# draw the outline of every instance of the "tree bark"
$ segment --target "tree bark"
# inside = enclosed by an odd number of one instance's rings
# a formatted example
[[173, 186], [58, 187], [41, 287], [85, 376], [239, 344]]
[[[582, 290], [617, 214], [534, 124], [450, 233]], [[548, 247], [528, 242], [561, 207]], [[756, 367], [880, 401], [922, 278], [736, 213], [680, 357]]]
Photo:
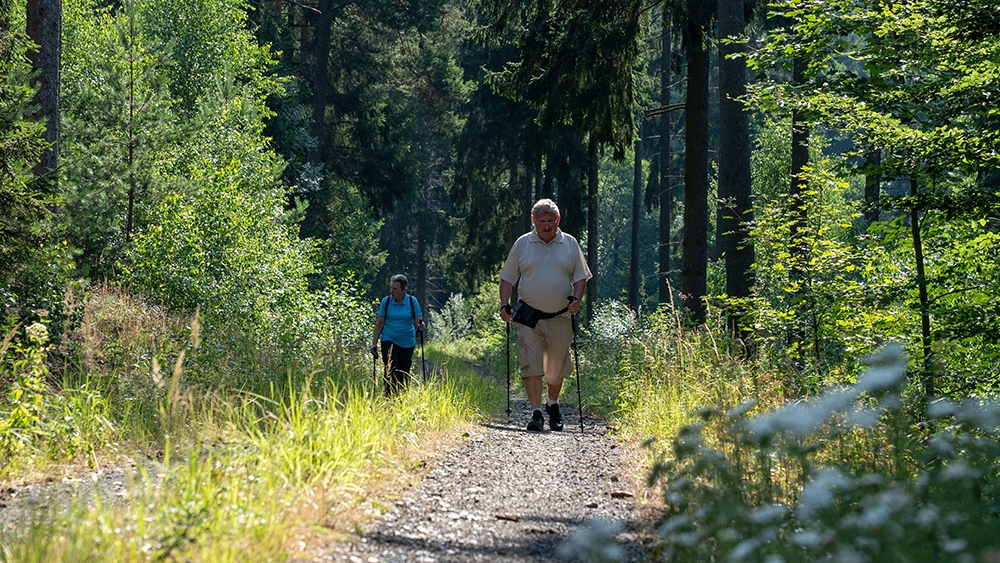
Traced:
[[[670, 274], [671, 270], [671, 228], [673, 204], [671, 135], [672, 131], [669, 112], [660, 115], [660, 167], [659, 198], [659, 247], [658, 300], [661, 305], [671, 302]], [[671, 102], [671, 30], [667, 14], [663, 14], [663, 23], [661, 62], [661, 106], [669, 106]]]
[[329, 81], [329, 56], [335, 0], [321, 0], [319, 21], [317, 25], [312, 98], [312, 118], [310, 126], [310, 133], [316, 144], [309, 149], [307, 156], [308, 162], [317, 165], [322, 163], [323, 148], [325, 125], [325, 114]]
[[586, 317], [588, 324], [594, 319], [599, 298], [599, 238], [598, 214], [599, 208], [598, 188], [599, 184], [599, 167], [598, 142], [594, 134], [590, 132], [588, 142], [588, 225], [587, 248], [587, 261], [593, 277], [587, 282], [586, 293], [587, 300]]
[[[932, 338], [930, 326], [930, 319], [929, 302], [924, 255], [922, 245], [920, 222], [921, 218], [917, 204], [913, 203], [911, 209], [911, 218], [910, 216], [912, 240], [915, 254], [918, 294], [921, 322], [922, 366], [922, 381], [924, 388], [924, 398], [928, 403], [933, 399], [935, 388], [932, 367]], [[918, 185], [917, 180], [910, 178], [910, 196], [915, 199], [918, 194]]]
[[[809, 159], [808, 139], [809, 135], [809, 128], [800, 110], [795, 109], [792, 118], [791, 177], [790, 191], [792, 208], [792, 219], [790, 236], [793, 256], [803, 259], [805, 252], [804, 244], [802, 240], [807, 221], [807, 210], [805, 202], [806, 179], [803, 173]], [[798, 85], [803, 85], [806, 62], [801, 57], [796, 57], [793, 62], [793, 84]]]
[[46, 127], [43, 138], [50, 145], [33, 171], [38, 178], [50, 178], [55, 182], [55, 172], [59, 164], [60, 114], [60, 73], [61, 51], [61, 0], [27, 0], [26, 11], [26, 31], [29, 38], [40, 47], [37, 51], [29, 51], [27, 55], [36, 74], [30, 83], [38, 89], [34, 101], [38, 109], [34, 117], [39, 121], [44, 122]]
[[[803, 350], [806, 345], [806, 329], [811, 315], [804, 302], [803, 286], [808, 274], [806, 268], [808, 253], [804, 238], [807, 225], [808, 213], [805, 197], [807, 184], [803, 169], [808, 165], [809, 153], [808, 142], [809, 128], [800, 109], [794, 109], [792, 115], [790, 203], [789, 218], [790, 224], [789, 249], [791, 261], [790, 276], [793, 288], [789, 298], [793, 316], [792, 326], [789, 337], [792, 350], [799, 350], [792, 357], [793, 365], [798, 372], [804, 370]], [[793, 60], [793, 84], [797, 86], [804, 83], [806, 66], [804, 59], [796, 56]]]
[[642, 151], [644, 128], [641, 124], [639, 130], [639, 137], [634, 143], [634, 173], [631, 221], [631, 234], [628, 303], [629, 308], [634, 311], [638, 311], [639, 301], [639, 230], [641, 214], [643, 173], [642, 166]]
[[[742, 99], [746, 94], [747, 71], [744, 57], [730, 59], [730, 55], [745, 52], [744, 45], [725, 42], [729, 38], [742, 38], [745, 29], [743, 0], [718, 0], [718, 20], [720, 79], [719, 197], [722, 202], [719, 244], [725, 258], [726, 272], [726, 292], [730, 297], [743, 298], [748, 297], [753, 283], [752, 267], [754, 259], [754, 249], [750, 240], [748, 225], [752, 223], [751, 178], [750, 162], [751, 158], [748, 117]], [[739, 329], [741, 313], [730, 309], [727, 321], [731, 333], [743, 337], [747, 336]]]
[[527, 232], [531, 230], [531, 210], [534, 204], [533, 191], [534, 153], [533, 133], [531, 133], [529, 127], [525, 135], [524, 157], [522, 183], [522, 194], [523, 202], [522, 206], [521, 227], [522, 232]]
[[[688, 51], [688, 85], [685, 109], [686, 144], [685, 155], [685, 207], [683, 223], [682, 262], [682, 277], [681, 286], [684, 307], [689, 313], [691, 321], [697, 324], [704, 322], [706, 312], [704, 300], [707, 291], [708, 175], [708, 140], [709, 54], [704, 45], [703, 21], [696, 19], [688, 23], [687, 45]], [[702, 0], [689, 0], [689, 13], [705, 12], [704, 6], [692, 6]]]

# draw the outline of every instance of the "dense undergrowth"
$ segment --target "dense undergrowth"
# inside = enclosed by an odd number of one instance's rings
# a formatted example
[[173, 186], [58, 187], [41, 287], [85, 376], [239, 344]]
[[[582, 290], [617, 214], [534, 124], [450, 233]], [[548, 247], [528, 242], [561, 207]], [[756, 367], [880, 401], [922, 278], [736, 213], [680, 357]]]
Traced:
[[232, 333], [204, 327], [198, 313], [187, 319], [170, 315], [120, 291], [97, 287], [85, 298], [86, 312], [60, 342], [52, 342], [43, 322], [9, 334], [3, 345], [2, 377], [9, 392], [0, 405], [0, 478], [13, 486], [63, 476], [88, 478], [100, 471], [123, 470], [128, 483], [124, 497], [92, 494], [87, 484], [61, 502], [19, 505], [9, 500], [18, 520], [0, 528], [0, 561], [279, 561], [293, 554], [300, 538], [345, 529], [361, 516], [360, 503], [394, 487], [434, 449], [435, 441], [500, 406], [501, 389], [483, 382], [460, 362], [427, 346], [427, 353], [435, 368], [425, 381], [416, 381], [404, 395], [390, 400], [374, 392], [371, 356], [332, 337], [309, 361], [291, 362], [283, 351], [232, 339]]
[[[952, 397], [925, 400], [914, 363], [902, 346], [891, 344], [838, 369], [826, 370], [823, 382], [841, 382], [803, 395], [800, 376], [764, 353], [754, 356], [725, 336], [724, 319], [716, 317], [696, 329], [686, 326], [679, 312], [668, 308], [640, 317], [612, 301], [601, 308], [594, 322], [579, 334], [579, 356], [584, 410], [604, 416], [622, 437], [647, 444], [648, 482], [663, 491], [664, 511], [659, 528], [660, 542], [650, 553], [651, 560], [677, 562], [720, 561], [778, 563], [797, 561], [839, 561], [847, 563], [894, 561], [994, 562], [1000, 560], [1000, 444], [997, 440], [1000, 408], [988, 399]], [[505, 338], [501, 322], [468, 332], [455, 346], [503, 370]], [[571, 380], [563, 392], [563, 401], [575, 401]], [[475, 297], [463, 305], [470, 310], [479, 305]]]
[[[9, 390], [0, 413], [3, 478], [12, 482], [68, 469], [127, 467], [130, 482], [125, 499], [80, 494], [73, 503], [36, 510], [21, 526], [0, 530], [1, 560], [277, 561], [295, 551], [293, 539], [351, 525], [353, 507], [399, 479], [441, 433], [503, 410], [503, 381], [485, 384], [464, 366], [469, 361], [504, 375], [509, 348], [511, 383], [517, 390], [516, 334], [495, 318], [495, 290], [456, 299], [430, 317], [434, 338], [426, 346], [434, 374], [394, 401], [373, 393], [374, 363], [347, 339], [314, 342], [291, 356], [258, 340], [253, 347], [194, 315], [178, 318], [109, 287], [91, 291], [80, 319], [52, 343], [43, 322], [9, 335], [3, 343], [3, 377]], [[1000, 555], [1000, 504], [997, 492], [1000, 410], [984, 398], [924, 398], [904, 347], [891, 345], [823, 378], [840, 384], [803, 395], [789, 386], [788, 366], [760, 352], [755, 357], [726, 337], [721, 316], [695, 329], [686, 326], [677, 311], [666, 308], [641, 317], [610, 301], [579, 334], [574, 375], [564, 389], [563, 402], [581, 401], [586, 412], [604, 417], [623, 439], [646, 443], [648, 483], [664, 493], [660, 540], [649, 556], [661, 561], [917, 561], [994, 562]]]

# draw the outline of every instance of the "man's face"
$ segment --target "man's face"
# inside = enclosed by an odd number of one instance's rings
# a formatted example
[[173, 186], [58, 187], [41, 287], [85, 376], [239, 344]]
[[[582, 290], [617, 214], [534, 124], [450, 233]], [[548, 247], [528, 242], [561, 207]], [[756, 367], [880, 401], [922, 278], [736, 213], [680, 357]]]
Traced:
[[553, 213], [545, 213], [543, 212], [534, 217], [534, 222], [536, 231], [539, 237], [547, 242], [555, 236], [559, 222], [559, 218]]
[[404, 292], [399, 282], [392, 282], [390, 285], [390, 294], [393, 299], [397, 301], [401, 300]]

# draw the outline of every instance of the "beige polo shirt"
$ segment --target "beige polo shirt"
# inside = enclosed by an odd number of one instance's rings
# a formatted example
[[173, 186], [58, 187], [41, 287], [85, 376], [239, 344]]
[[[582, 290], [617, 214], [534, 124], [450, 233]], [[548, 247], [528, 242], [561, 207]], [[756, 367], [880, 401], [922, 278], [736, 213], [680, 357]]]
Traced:
[[518, 287], [518, 298], [534, 308], [547, 313], [553, 313], [567, 307], [567, 297], [572, 294], [572, 285], [578, 281], [591, 279], [592, 275], [585, 261], [579, 244], [575, 238], [558, 230], [552, 241], [546, 243], [539, 237], [534, 229], [520, 237], [515, 242], [504, 264], [500, 274], [501, 279], [512, 284], [521, 283]]

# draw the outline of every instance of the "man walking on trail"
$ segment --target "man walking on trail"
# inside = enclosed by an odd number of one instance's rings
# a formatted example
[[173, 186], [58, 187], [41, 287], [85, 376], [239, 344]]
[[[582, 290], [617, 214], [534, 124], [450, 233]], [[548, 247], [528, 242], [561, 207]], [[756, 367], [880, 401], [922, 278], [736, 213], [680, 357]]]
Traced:
[[[586, 283], [592, 276], [577, 240], [559, 229], [560, 214], [557, 205], [551, 199], [541, 199], [532, 208], [533, 230], [518, 238], [504, 264], [500, 276], [500, 318], [506, 322], [515, 321], [518, 338], [518, 354], [523, 384], [533, 411], [527, 430], [540, 432], [543, 428], [542, 396], [543, 380], [547, 385], [547, 401], [545, 406], [551, 431], [562, 431], [563, 425], [558, 400], [564, 378], [572, 372], [570, 349], [573, 337], [572, 315], [578, 314]], [[513, 309], [510, 302], [514, 284], [518, 284], [518, 304]]]

